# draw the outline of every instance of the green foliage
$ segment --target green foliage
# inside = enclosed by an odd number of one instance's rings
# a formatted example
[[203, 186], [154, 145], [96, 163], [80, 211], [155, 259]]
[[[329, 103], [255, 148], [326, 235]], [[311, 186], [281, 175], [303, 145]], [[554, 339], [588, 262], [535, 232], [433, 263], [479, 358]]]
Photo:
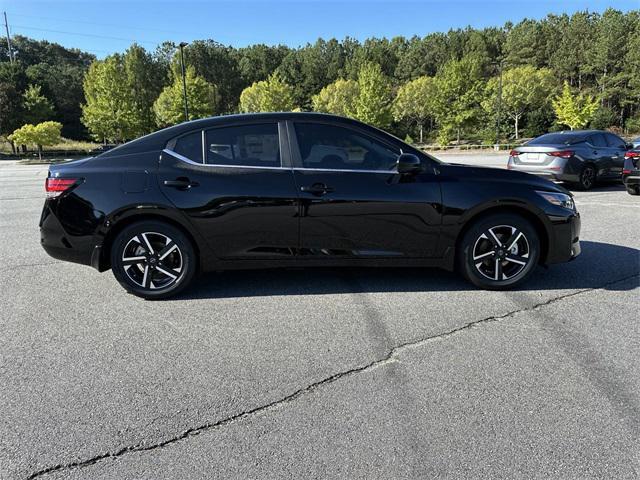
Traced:
[[560, 124], [568, 126], [571, 130], [585, 127], [593, 117], [598, 107], [598, 102], [593, 96], [580, 94], [576, 95], [572, 93], [568, 82], [564, 82], [562, 93], [552, 101], [553, 108]]
[[55, 144], [61, 142], [61, 134], [62, 124], [54, 121], [46, 121], [36, 125], [30, 124], [26, 124], [16, 130], [9, 136], [9, 140], [21, 145], [37, 145], [40, 159], [42, 158], [42, 147]]
[[629, 118], [626, 123], [625, 126], [629, 133], [640, 133], [640, 114], [639, 114], [634, 117]]
[[596, 129], [605, 130], [615, 125], [618, 121], [618, 117], [614, 111], [610, 108], [604, 107], [597, 110], [594, 115], [590, 122], [590, 127]]
[[[525, 65], [507, 70], [502, 74], [501, 105], [502, 110], [513, 120], [515, 137], [519, 139], [519, 123], [521, 119], [528, 111], [544, 106], [550, 94], [555, 87], [552, 71], [545, 68], [537, 69], [529, 65]], [[492, 112], [497, 107], [500, 79], [494, 76], [487, 84], [486, 90], [485, 109]]]
[[294, 92], [293, 88], [282, 80], [278, 74], [274, 73], [265, 81], [256, 82], [251, 86], [244, 89], [241, 94], [240, 99], [240, 111], [245, 112], [268, 112], [291, 111], [296, 108], [294, 100]]
[[312, 97], [312, 105], [314, 111], [334, 114], [349, 117], [355, 117], [355, 107], [356, 101], [359, 95], [359, 87], [358, 82], [351, 80], [338, 79], [337, 81], [325, 87], [317, 94]]
[[395, 121], [407, 120], [416, 124], [419, 131], [419, 143], [423, 142], [423, 128], [426, 121], [430, 118], [435, 117], [436, 111], [435, 99], [437, 94], [435, 80], [431, 77], [424, 76], [411, 81], [400, 87], [394, 101], [392, 110]]
[[372, 63], [365, 63], [361, 69], [358, 76], [359, 93], [356, 99], [355, 106], [355, 118], [372, 125], [382, 128], [387, 128], [390, 124], [392, 119], [391, 110], [391, 85], [388, 79], [382, 72], [380, 65]]
[[21, 110], [20, 97], [14, 85], [8, 82], [0, 82], [0, 135], [6, 135], [13, 131], [18, 125], [21, 120]]
[[484, 87], [480, 65], [475, 59], [468, 57], [458, 60], [453, 60], [444, 65], [435, 77], [436, 96], [434, 100], [436, 116], [440, 127], [438, 138], [441, 144], [450, 140], [454, 131], [459, 142], [462, 129], [472, 126], [481, 116], [481, 103], [483, 99]]
[[87, 73], [84, 80], [84, 89], [86, 102], [82, 107], [82, 121], [97, 140], [122, 141], [133, 137], [137, 128], [137, 123], [133, 93], [129, 87], [121, 55], [116, 54], [108, 57], [103, 61], [97, 61], [92, 64]]
[[41, 87], [38, 85], [30, 85], [23, 95], [24, 120], [29, 123], [34, 124], [42, 122], [52, 117], [53, 113], [53, 107], [51, 103], [41, 92]]
[[[204, 79], [196, 74], [194, 68], [190, 66], [186, 69], [185, 76], [189, 115], [190, 120], [212, 116], [216, 110], [217, 98], [216, 88]], [[174, 82], [169, 86], [165, 87], [153, 106], [157, 123], [161, 128], [185, 121], [183, 85], [181, 76], [174, 75]]]

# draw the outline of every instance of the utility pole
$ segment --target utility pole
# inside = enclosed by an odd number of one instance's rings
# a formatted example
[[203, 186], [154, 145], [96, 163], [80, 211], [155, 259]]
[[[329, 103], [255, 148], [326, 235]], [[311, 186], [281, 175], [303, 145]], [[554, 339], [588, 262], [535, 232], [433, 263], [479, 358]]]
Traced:
[[180, 49], [181, 63], [181, 67], [183, 87], [184, 106], [185, 116], [185, 121], [189, 121], [188, 104], [187, 96], [186, 81], [185, 66], [183, 49], [188, 43], [182, 41], [179, 45]]
[[9, 31], [6, 11], [2, 13], [4, 13], [4, 17], [6, 34], [7, 43], [10, 60], [12, 64], [14, 61], [14, 57], [12, 49]]

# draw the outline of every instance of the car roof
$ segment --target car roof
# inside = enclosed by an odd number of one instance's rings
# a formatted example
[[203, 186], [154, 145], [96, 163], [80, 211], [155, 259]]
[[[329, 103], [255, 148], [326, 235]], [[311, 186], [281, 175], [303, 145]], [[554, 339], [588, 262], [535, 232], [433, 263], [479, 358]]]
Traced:
[[189, 121], [157, 131], [126, 143], [101, 154], [100, 157], [104, 158], [162, 149], [170, 139], [191, 131], [229, 124], [230, 125], [247, 122], [264, 121], [275, 121], [292, 119], [299, 120], [311, 120], [315, 121], [322, 120], [329, 121], [333, 123], [352, 124], [376, 132], [382, 132], [386, 137], [391, 135], [375, 128], [353, 119], [336, 115], [314, 112], [267, 112], [263, 113], [255, 113], [233, 114], [211, 117]]

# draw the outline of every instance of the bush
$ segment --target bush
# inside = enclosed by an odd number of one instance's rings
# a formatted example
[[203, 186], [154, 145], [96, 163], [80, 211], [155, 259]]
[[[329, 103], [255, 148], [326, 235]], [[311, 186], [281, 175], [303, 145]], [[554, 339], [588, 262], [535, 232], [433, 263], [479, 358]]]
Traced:
[[637, 115], [628, 119], [627, 120], [625, 126], [627, 131], [632, 134], [635, 133], [640, 133], [640, 114]]
[[605, 130], [617, 124], [619, 117], [613, 110], [609, 108], [604, 107], [598, 109], [590, 123], [590, 128], [601, 130]]
[[553, 128], [554, 118], [553, 111], [549, 108], [541, 108], [529, 112], [526, 116], [526, 127], [523, 133], [525, 137], [536, 137], [548, 132]]

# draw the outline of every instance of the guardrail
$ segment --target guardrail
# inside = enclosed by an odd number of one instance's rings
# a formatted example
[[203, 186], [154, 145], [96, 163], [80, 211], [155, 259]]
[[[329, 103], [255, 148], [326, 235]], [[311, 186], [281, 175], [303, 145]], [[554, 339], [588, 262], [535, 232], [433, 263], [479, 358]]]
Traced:
[[415, 147], [424, 151], [437, 151], [458, 150], [462, 151], [473, 150], [487, 150], [500, 151], [504, 150], [508, 151], [523, 144], [519, 143], [511, 143], [509, 144], [474, 144], [452, 145], [448, 145], [444, 146], [435, 144], [416, 144]]

